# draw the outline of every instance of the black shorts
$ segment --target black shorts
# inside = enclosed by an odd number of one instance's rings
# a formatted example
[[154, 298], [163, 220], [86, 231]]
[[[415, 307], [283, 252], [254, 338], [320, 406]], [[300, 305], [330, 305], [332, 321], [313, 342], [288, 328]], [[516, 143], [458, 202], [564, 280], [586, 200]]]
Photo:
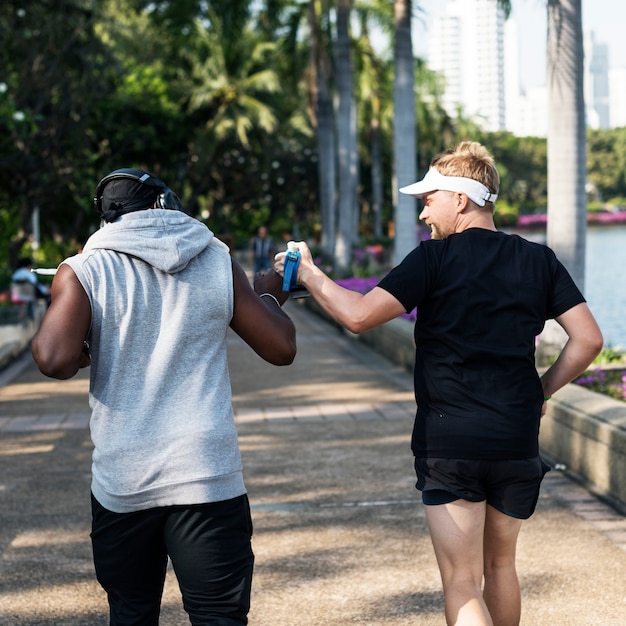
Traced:
[[515, 518], [526, 519], [532, 515], [535, 509], [539, 494], [540, 485], [545, 474], [550, 468], [538, 456], [532, 459], [499, 461], [466, 459], [429, 458], [415, 457], [415, 466], [417, 481], [416, 486], [422, 493], [422, 500], [425, 505], [445, 504], [460, 499], [476, 502], [484, 501], [502, 513]]

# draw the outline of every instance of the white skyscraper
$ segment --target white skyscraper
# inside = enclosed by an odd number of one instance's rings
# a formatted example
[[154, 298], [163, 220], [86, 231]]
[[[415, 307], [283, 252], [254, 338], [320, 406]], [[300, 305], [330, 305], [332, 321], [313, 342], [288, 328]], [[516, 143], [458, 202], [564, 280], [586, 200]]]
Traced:
[[520, 137], [547, 137], [548, 125], [548, 97], [546, 85], [539, 85], [526, 90], [526, 92], [518, 95], [518, 103], [517, 105], [519, 114], [513, 125], [507, 127], [508, 130]]
[[626, 126], [626, 67], [614, 68], [609, 70], [609, 101], [610, 123], [610, 128], [622, 127]]
[[584, 92], [587, 126], [597, 129], [610, 129], [609, 98], [609, 76], [608, 45], [596, 42], [593, 31], [584, 36]]
[[[442, 104], [452, 118], [459, 113], [474, 120], [487, 131], [508, 130], [519, 136], [546, 137], [548, 128], [548, 99], [546, 85], [538, 85], [526, 90], [521, 80], [520, 38], [529, 34], [520, 32], [514, 20], [505, 20], [496, 0], [446, 0], [445, 14], [435, 19], [430, 33], [428, 49], [428, 64], [431, 69], [440, 72], [444, 77], [446, 87]], [[592, 33], [585, 35], [584, 44], [585, 55], [584, 76], [586, 123], [591, 128], [607, 129], [626, 125], [626, 69], [609, 71], [608, 46], [596, 41]]]
[[463, 106], [463, 73], [461, 61], [462, 54], [461, 47], [462, 19], [457, 15], [450, 14], [440, 18], [435, 21], [433, 29], [430, 49], [429, 64], [430, 68], [444, 75], [445, 89], [442, 100], [442, 104], [450, 117], [455, 117], [458, 108]]
[[512, 19], [508, 19], [505, 25], [505, 73], [506, 129], [519, 137], [531, 136], [542, 137], [547, 136], [548, 112], [547, 90], [545, 86], [538, 86], [527, 89], [523, 87], [521, 79], [521, 49], [518, 23]]
[[506, 116], [505, 123], [505, 129], [513, 131], [518, 126], [522, 114], [521, 109], [521, 100], [520, 53], [519, 34], [517, 22], [513, 20], [509, 20], [505, 23], [504, 34], [504, 57], [505, 107]]
[[504, 130], [506, 123], [504, 69], [504, 15], [495, 0], [448, 0], [445, 15], [437, 19], [433, 29], [431, 43], [429, 47], [429, 67], [444, 74], [446, 89], [443, 103], [449, 115], [455, 117], [460, 107], [464, 116], [472, 118], [488, 131]]
[[[592, 34], [587, 34], [584, 39], [584, 92], [586, 115], [586, 126], [593, 128], [607, 129], [616, 126], [609, 113], [613, 106], [609, 96], [608, 49], [605, 44], [597, 43]], [[507, 93], [507, 129], [518, 136], [529, 136], [546, 137], [548, 129], [548, 103], [547, 86], [542, 85], [526, 90], [520, 89], [516, 96], [513, 86]], [[520, 56], [507, 48], [507, 69], [515, 65]], [[618, 101], [618, 81], [615, 82], [614, 97]], [[507, 37], [515, 26], [507, 24]], [[511, 46], [518, 43], [512, 41]]]

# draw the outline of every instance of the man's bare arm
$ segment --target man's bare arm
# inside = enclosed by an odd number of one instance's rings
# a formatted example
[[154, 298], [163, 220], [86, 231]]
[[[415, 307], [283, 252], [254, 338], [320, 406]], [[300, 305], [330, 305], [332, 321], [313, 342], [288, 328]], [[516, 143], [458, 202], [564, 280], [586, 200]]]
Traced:
[[68, 379], [75, 375], [80, 368], [86, 367], [91, 363], [85, 342], [91, 325], [91, 308], [89, 299], [75, 273], [69, 266], [64, 264], [60, 267], [53, 280], [51, 294], [51, 303], [31, 344], [32, 354], [41, 372], [47, 376], [59, 379]]
[[556, 391], [570, 382], [587, 368], [603, 347], [603, 336], [595, 320], [586, 303], [582, 303], [573, 307], [555, 320], [562, 326], [568, 335], [568, 340], [556, 361], [541, 377], [545, 395], [550, 396]]
[[[322, 308], [336, 321], [344, 327], [354, 333], [360, 333], [370, 330], [387, 322], [406, 312], [402, 304], [393, 296], [382, 288], [376, 287], [367, 293], [363, 294], [342, 287], [325, 274], [314, 262], [310, 251], [305, 242], [296, 242], [301, 255], [297, 276], [298, 283], [304, 285]], [[279, 274], [284, 272], [285, 251], [276, 255], [274, 266]]]
[[234, 313], [230, 326], [261, 358], [275, 365], [287, 365], [293, 362], [296, 354], [295, 328], [292, 321], [282, 310], [273, 298], [266, 296], [261, 297], [257, 294], [266, 292], [274, 295], [282, 305], [289, 295], [281, 292], [282, 278], [272, 270], [255, 279], [255, 292], [241, 266], [233, 258], [234, 300]]

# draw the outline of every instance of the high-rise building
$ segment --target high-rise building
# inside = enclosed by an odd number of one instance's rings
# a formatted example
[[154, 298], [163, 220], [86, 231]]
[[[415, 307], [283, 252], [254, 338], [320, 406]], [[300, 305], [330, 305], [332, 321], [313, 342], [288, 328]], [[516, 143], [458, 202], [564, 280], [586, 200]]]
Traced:
[[509, 20], [505, 23], [504, 34], [504, 40], [505, 44], [504, 53], [505, 112], [505, 128], [511, 130], [519, 123], [521, 112], [521, 105], [520, 94], [522, 89], [520, 71], [520, 53], [519, 34], [517, 22]]
[[512, 125], [507, 127], [509, 131], [520, 137], [546, 137], [548, 130], [548, 116], [549, 110], [547, 89], [545, 85], [538, 85], [526, 90], [522, 93], [518, 94], [517, 101], [517, 105], [519, 112], [519, 116]]
[[596, 42], [594, 32], [585, 34], [584, 41], [584, 92], [587, 126], [597, 129], [610, 129], [609, 100], [609, 76], [608, 45]]
[[495, 0], [448, 0], [445, 14], [435, 21], [429, 48], [429, 67], [444, 74], [446, 85], [443, 103], [449, 115], [455, 117], [459, 109], [464, 116], [474, 119], [487, 130], [504, 130], [506, 123], [504, 71], [504, 13]]
[[[455, 117], [459, 107], [463, 106], [464, 101], [463, 78], [463, 73], [461, 61], [462, 55], [461, 45], [462, 21], [461, 17], [452, 13], [440, 18], [434, 23], [432, 32], [429, 59], [430, 68], [443, 74], [445, 82], [445, 90], [442, 97], [442, 104], [446, 111], [451, 117]], [[456, 5], [453, 1], [451, 4]]]
[[[446, 0], [444, 16], [436, 17], [430, 34], [428, 49], [428, 63], [430, 68], [443, 74], [446, 86], [442, 104], [452, 118], [459, 113], [474, 120], [487, 130], [508, 130], [519, 136], [546, 136], [548, 128], [548, 98], [546, 85], [526, 89], [521, 80], [521, 34], [514, 19], [505, 20], [497, 0]], [[609, 78], [608, 46], [596, 40], [592, 32], [584, 37], [585, 54], [584, 75], [586, 122], [589, 127], [603, 129], [626, 125], [626, 69], [612, 71]]]
[[626, 126], [626, 67], [614, 68], [609, 70], [609, 113], [610, 127], [613, 128]]

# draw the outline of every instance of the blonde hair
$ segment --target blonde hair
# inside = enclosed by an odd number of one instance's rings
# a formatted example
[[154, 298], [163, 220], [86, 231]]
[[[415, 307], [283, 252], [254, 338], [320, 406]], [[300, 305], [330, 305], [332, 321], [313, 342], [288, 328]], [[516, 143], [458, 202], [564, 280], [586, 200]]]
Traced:
[[[491, 193], [498, 194], [500, 181], [493, 157], [483, 145], [477, 142], [465, 141], [447, 150], [433, 160], [430, 165], [442, 174], [448, 176], [454, 176], [470, 178], [478, 181], [487, 187]], [[492, 206], [491, 201], [486, 204]]]

